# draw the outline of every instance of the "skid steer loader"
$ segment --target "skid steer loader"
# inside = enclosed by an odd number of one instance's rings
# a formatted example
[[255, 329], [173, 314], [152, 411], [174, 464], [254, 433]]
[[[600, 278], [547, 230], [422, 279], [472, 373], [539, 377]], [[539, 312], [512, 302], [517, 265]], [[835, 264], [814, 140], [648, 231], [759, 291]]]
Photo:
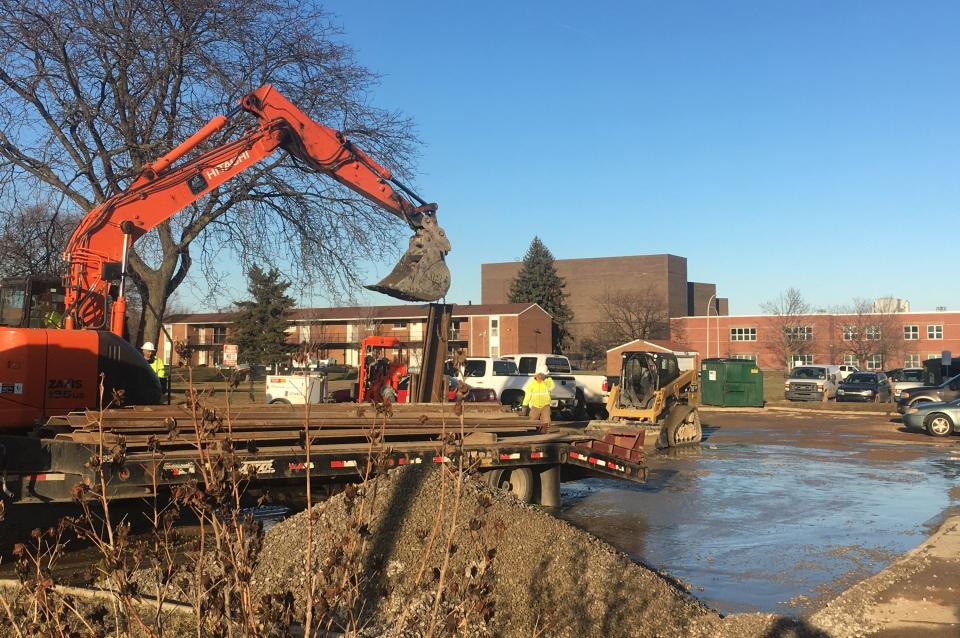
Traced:
[[609, 421], [636, 426], [641, 425], [656, 436], [656, 447], [662, 449], [698, 443], [702, 440], [702, 429], [697, 408], [689, 403], [689, 396], [696, 388], [696, 370], [680, 371], [675, 354], [639, 351], [623, 353], [620, 382], [611, 388], [606, 406]]

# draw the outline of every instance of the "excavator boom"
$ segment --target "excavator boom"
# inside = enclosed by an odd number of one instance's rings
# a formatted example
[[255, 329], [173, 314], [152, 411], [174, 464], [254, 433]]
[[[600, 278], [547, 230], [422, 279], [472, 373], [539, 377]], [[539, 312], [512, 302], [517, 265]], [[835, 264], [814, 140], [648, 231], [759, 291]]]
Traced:
[[[284, 149], [308, 169], [323, 173], [404, 220], [415, 231], [407, 251], [390, 274], [379, 283], [368, 288], [403, 300], [434, 301], [445, 295], [451, 279], [444, 258], [452, 247], [436, 220], [437, 204], [428, 204], [348, 140], [342, 133], [315, 122], [268, 84], [241, 98], [239, 106], [228, 114], [218, 116], [177, 147], [145, 168], [131, 186], [91, 211], [74, 232], [64, 253], [70, 270], [67, 276], [65, 322], [67, 328], [106, 328], [121, 336], [125, 312], [122, 284], [131, 245], [145, 233], [205, 195], [273, 153], [278, 148]], [[176, 162], [224, 127], [241, 110], [255, 116], [259, 124], [236, 139], [182, 162]], [[406, 196], [417, 199], [416, 206]]]

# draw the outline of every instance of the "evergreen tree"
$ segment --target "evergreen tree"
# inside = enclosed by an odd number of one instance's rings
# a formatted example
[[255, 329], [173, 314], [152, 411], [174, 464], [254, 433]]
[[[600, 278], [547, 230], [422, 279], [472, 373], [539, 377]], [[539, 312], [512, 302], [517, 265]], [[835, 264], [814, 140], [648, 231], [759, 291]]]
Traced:
[[552, 345], [554, 352], [562, 352], [573, 339], [566, 328], [573, 318], [573, 313], [566, 304], [565, 281], [556, 272], [553, 255], [538, 237], [534, 237], [523, 259], [523, 265], [511, 285], [509, 300], [512, 303], [537, 303], [553, 316]]
[[251, 300], [234, 302], [240, 312], [231, 330], [229, 341], [238, 346], [238, 360], [253, 365], [266, 365], [280, 362], [295, 346], [287, 344], [285, 331], [289, 326], [285, 317], [286, 312], [295, 306], [295, 300], [285, 294], [291, 283], [280, 280], [280, 274], [275, 268], [266, 273], [259, 266], [253, 265], [248, 274], [248, 290]]

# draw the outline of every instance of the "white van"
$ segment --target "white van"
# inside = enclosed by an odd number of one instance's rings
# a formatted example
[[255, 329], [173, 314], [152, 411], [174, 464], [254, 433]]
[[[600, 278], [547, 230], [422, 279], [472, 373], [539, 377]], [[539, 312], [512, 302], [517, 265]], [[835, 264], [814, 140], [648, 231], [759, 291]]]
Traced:
[[784, 389], [785, 399], [793, 401], [822, 401], [826, 399], [835, 399], [841, 378], [840, 366], [836, 365], [824, 365], [811, 364], [794, 367], [785, 381]]

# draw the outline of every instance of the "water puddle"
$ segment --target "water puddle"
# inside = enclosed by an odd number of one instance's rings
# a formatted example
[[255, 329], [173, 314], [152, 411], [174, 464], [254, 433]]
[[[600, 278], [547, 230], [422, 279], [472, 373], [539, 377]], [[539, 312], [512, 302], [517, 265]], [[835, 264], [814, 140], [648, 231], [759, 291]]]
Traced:
[[906, 454], [902, 460], [872, 459], [861, 450], [842, 450], [774, 445], [722, 444], [710, 443], [686, 455], [650, 457], [650, 478], [646, 486], [628, 486], [616, 481], [592, 479], [564, 486], [561, 517], [609, 542], [638, 561], [665, 571], [687, 583], [693, 593], [720, 612], [767, 611], [802, 613], [860, 579], [882, 569], [898, 555], [918, 545], [930, 532], [929, 524], [951, 503], [960, 473], [960, 457], [943, 449], [927, 448]]

